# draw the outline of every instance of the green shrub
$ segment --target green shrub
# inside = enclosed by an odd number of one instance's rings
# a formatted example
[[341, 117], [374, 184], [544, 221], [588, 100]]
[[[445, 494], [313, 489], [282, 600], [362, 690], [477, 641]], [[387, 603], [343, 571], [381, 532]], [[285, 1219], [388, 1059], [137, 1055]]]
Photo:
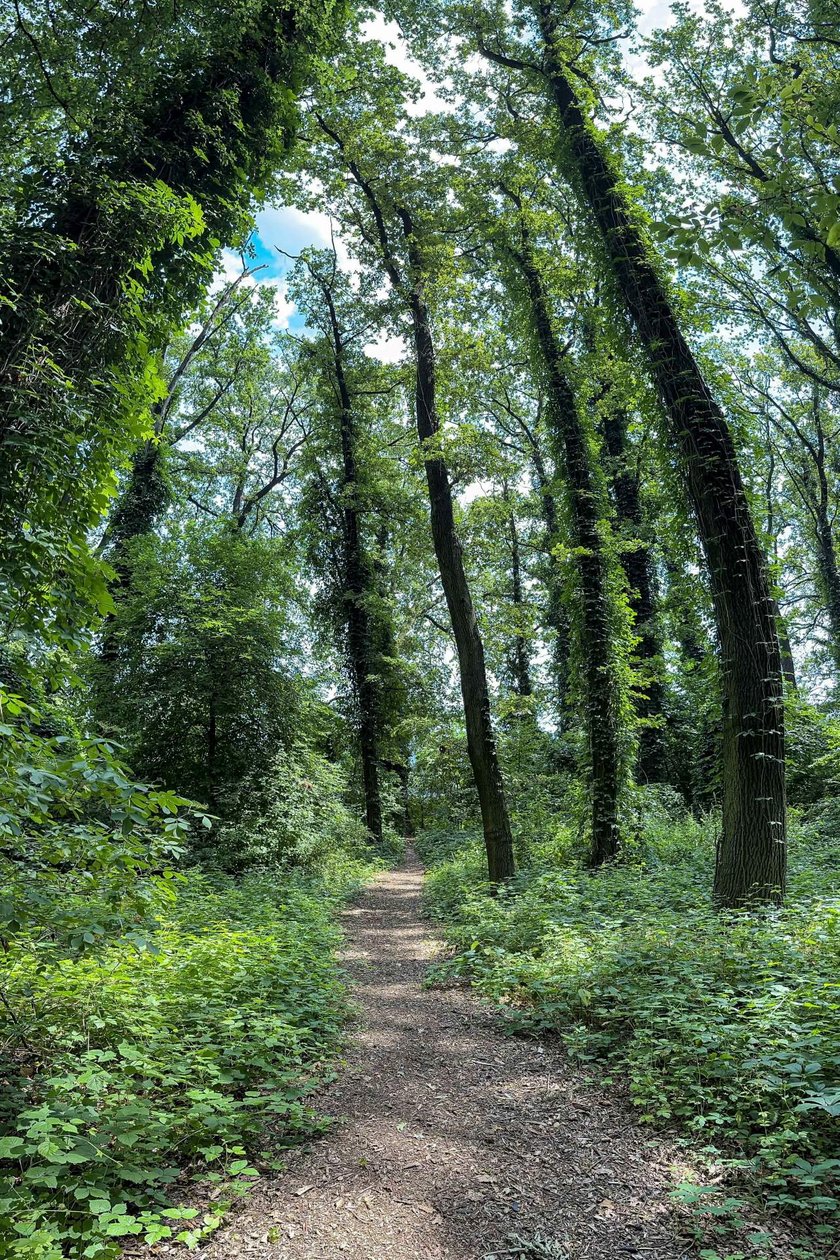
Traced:
[[744, 1169], [774, 1207], [802, 1210], [825, 1231], [838, 1205], [833, 1192], [839, 1170], [837, 1120], [840, 1110], [840, 900], [836, 892], [838, 850], [810, 828], [799, 831], [788, 906], [755, 913], [715, 914], [709, 903], [713, 846], [692, 818], [670, 823], [654, 810], [641, 841], [622, 862], [593, 874], [570, 862], [563, 840], [533, 850], [531, 864], [494, 898], [481, 878], [481, 851], [474, 839], [434, 839], [423, 848], [433, 863], [425, 890], [431, 912], [448, 923], [455, 955], [436, 969], [437, 978], [466, 977], [486, 996], [504, 1005], [512, 1027], [527, 1031], [557, 1030], [571, 1053], [580, 1060], [607, 1060], [647, 1122], [677, 1124]]
[[238, 822], [223, 826], [213, 849], [230, 869], [244, 869], [256, 865], [269, 865], [312, 872], [349, 860], [369, 857], [369, 836], [363, 824], [347, 805], [347, 772], [306, 745], [296, 745], [288, 750], [282, 749], [276, 754], [270, 769], [244, 796], [251, 803]]
[[149, 1242], [175, 1235], [192, 1244], [218, 1223], [219, 1214], [178, 1205], [189, 1195], [188, 1178], [227, 1184], [256, 1174], [252, 1160], [270, 1140], [274, 1148], [322, 1125], [305, 1100], [339, 1042], [346, 1008], [334, 952], [338, 933], [331, 910], [371, 867], [358, 862], [335, 863], [327, 884], [256, 872], [235, 883], [227, 876], [192, 873], [143, 950], [121, 937], [82, 957], [57, 959], [46, 967], [38, 953], [21, 948], [6, 954], [3, 980], [7, 1084], [0, 1119], [0, 1149], [8, 1179], [0, 1195], [0, 1253], [42, 1260], [63, 1256], [105, 1258], [117, 1254], [121, 1237], [137, 1235]]

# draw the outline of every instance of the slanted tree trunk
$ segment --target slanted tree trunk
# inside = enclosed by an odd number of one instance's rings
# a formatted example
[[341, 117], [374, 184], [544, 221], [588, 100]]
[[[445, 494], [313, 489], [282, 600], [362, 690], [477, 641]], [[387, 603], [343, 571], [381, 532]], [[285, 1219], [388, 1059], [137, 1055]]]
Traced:
[[320, 114], [317, 122], [340, 149], [350, 173], [370, 206], [385, 271], [395, 291], [405, 299], [411, 318], [416, 364], [415, 403], [417, 430], [423, 452], [428, 489], [433, 542], [457, 649], [469, 756], [480, 805], [490, 881], [497, 884], [513, 876], [515, 868], [511, 828], [492, 720], [483, 644], [464, 567], [462, 549], [455, 525], [452, 489], [446, 464], [434, 443], [440, 428], [437, 410], [435, 354], [430, 316], [424, 295], [424, 267], [411, 216], [406, 207], [392, 206], [400, 222], [408, 259], [406, 274], [392, 247], [388, 224], [373, 186], [364, 177], [357, 163], [348, 157], [341, 137]]
[[617, 171], [606, 158], [594, 130], [584, 114], [562, 55], [562, 43], [555, 5], [549, 0], [536, 0], [535, 11], [543, 40], [543, 65], [549, 91], [564, 130], [564, 153], [599, 231], [618, 288], [643, 345], [680, 456], [709, 569], [720, 647], [724, 712], [722, 758], [723, 815], [713, 892], [718, 906], [735, 907], [762, 901], [779, 902], [783, 899], [786, 875], [786, 825], [783, 692], [779, 646], [768, 574], [751, 515], [729, 426], [686, 342], [670, 300], [649, 255], [642, 233], [628, 206]]
[[[228, 325], [249, 298], [247, 293], [234, 300], [238, 287], [261, 268], [247, 268], [223, 289], [185, 352], [175, 366], [168, 381], [166, 395], [152, 405], [153, 433], [135, 452], [126, 486], [116, 504], [99, 547], [100, 552], [106, 554], [115, 574], [109, 591], [116, 601], [129, 588], [131, 580], [130, 545], [133, 540], [152, 532], [168, 504], [169, 490], [165, 476], [164, 449], [173, 445], [192, 432], [211, 414], [229, 386], [225, 384], [199, 413], [170, 434], [169, 423], [183, 378], [204, 347]], [[110, 613], [105, 616], [101, 631], [100, 660], [107, 665], [115, 663], [117, 652], [115, 615]]]
[[511, 829], [492, 720], [483, 644], [463, 563], [461, 543], [455, 525], [452, 489], [446, 464], [433, 445], [440, 428], [436, 402], [436, 379], [434, 345], [429, 314], [423, 294], [423, 265], [410, 216], [403, 210], [401, 215], [409, 257], [410, 275], [409, 299], [416, 359], [416, 418], [418, 433], [424, 451], [433, 541], [458, 653], [469, 757], [479, 797], [490, 880], [495, 884], [511, 877], [515, 869]]
[[[130, 546], [133, 541], [151, 531], [167, 502], [168, 490], [163, 474], [158, 443], [150, 438], [135, 453], [126, 488], [119, 500], [109, 523], [105, 542], [109, 562], [115, 572], [110, 589], [115, 600], [129, 587], [131, 580]], [[117, 620], [115, 612], [108, 612], [102, 622], [99, 653], [100, 662], [107, 668], [114, 666], [118, 657]]]
[[612, 661], [607, 562], [601, 532], [602, 505], [600, 493], [591, 463], [588, 438], [578, 410], [574, 392], [563, 365], [563, 350], [557, 338], [543, 281], [534, 258], [525, 224], [520, 224], [522, 247], [509, 250], [524, 278], [534, 332], [543, 367], [547, 396], [547, 415], [559, 462], [564, 469], [573, 544], [575, 548], [581, 604], [579, 647], [586, 683], [586, 709], [591, 778], [591, 861], [594, 866], [617, 855], [620, 839], [618, 812], [621, 779], [616, 686]]
[[630, 466], [626, 415], [618, 409], [611, 409], [603, 420], [602, 431], [606, 452], [609, 458], [609, 474], [613, 499], [620, 530], [637, 544], [622, 549], [621, 561], [628, 584], [630, 608], [634, 619], [634, 631], [638, 641], [635, 656], [636, 671], [639, 676], [635, 684], [635, 705], [637, 715], [641, 722], [636, 770], [640, 779], [647, 782], [662, 782], [666, 779], [664, 733], [661, 723], [664, 713], [664, 690], [661, 672], [661, 641], [657, 626], [650, 549], [642, 537], [645, 531], [638, 476]]

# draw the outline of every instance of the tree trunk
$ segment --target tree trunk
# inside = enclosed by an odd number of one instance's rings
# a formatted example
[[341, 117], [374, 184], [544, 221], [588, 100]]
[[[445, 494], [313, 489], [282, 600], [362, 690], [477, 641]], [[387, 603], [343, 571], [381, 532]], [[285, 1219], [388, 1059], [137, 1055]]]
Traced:
[[[775, 522], [775, 455], [771, 425], [768, 418], [765, 429], [765, 439], [767, 455], [767, 471], [765, 489], [766, 511], [766, 533], [768, 538], [772, 540], [772, 558], [778, 565], [778, 540]], [[778, 603], [778, 599], [774, 595], [773, 602], [774, 615], [779, 638], [782, 672], [785, 683], [791, 695], [798, 696], [798, 690], [794, 660], [786, 622]]]
[[558, 463], [563, 465], [567, 488], [572, 539], [575, 545], [582, 615], [578, 642], [586, 681], [587, 726], [591, 773], [591, 863], [597, 865], [615, 856], [619, 847], [618, 805], [621, 781], [615, 678], [612, 664], [608, 569], [601, 532], [602, 499], [591, 466], [588, 437], [579, 414], [574, 393], [562, 363], [563, 351], [558, 343], [543, 282], [532, 253], [526, 230], [521, 224], [523, 247], [511, 252], [525, 280], [533, 325], [544, 369], [547, 392], [547, 412], [557, 450]]
[[510, 504], [506, 485], [503, 496], [508, 503], [509, 518], [508, 523], [511, 563], [512, 590], [511, 594], [516, 620], [516, 629], [510, 657], [510, 667], [515, 693], [521, 697], [530, 697], [533, 693], [530, 672], [527, 641], [522, 631], [520, 620], [523, 610], [523, 598], [520, 548], [515, 516]]
[[555, 632], [551, 656], [552, 670], [556, 692], [558, 722], [561, 729], [566, 729], [564, 720], [569, 690], [569, 679], [570, 629], [568, 613], [563, 601], [563, 594], [557, 571], [557, 566], [551, 554], [551, 549], [557, 538], [558, 523], [556, 502], [546, 467], [538, 433], [528, 434], [535, 478], [540, 495], [545, 533], [544, 548], [547, 558], [545, 585], [547, 597], [545, 611], [546, 624]]
[[457, 649], [469, 756], [480, 805], [490, 881], [497, 884], [513, 876], [515, 868], [511, 828], [491, 716], [484, 651], [464, 567], [460, 541], [455, 526], [452, 491], [447, 466], [433, 445], [439, 429], [436, 399], [436, 377], [434, 345], [429, 314], [423, 294], [423, 264], [410, 213], [403, 207], [394, 207], [402, 227], [408, 258], [408, 283], [403, 278], [401, 266], [393, 252], [383, 211], [372, 185], [364, 178], [356, 162], [347, 157], [342, 137], [319, 115], [318, 122], [343, 153], [349, 171], [369, 203], [382, 253], [384, 267], [394, 290], [406, 299], [411, 316], [416, 362], [415, 406], [417, 430], [423, 452], [429, 494], [432, 537]]
[[840, 672], [840, 573], [838, 569], [837, 557], [832, 528], [827, 512], [819, 512], [816, 541], [818, 585], [821, 589], [825, 605], [831, 639], [830, 651], [835, 666]]
[[403, 834], [405, 838], [412, 838], [414, 834], [410, 805], [409, 782], [409, 768], [406, 763], [383, 759], [381, 763], [383, 769], [395, 773], [400, 780], [400, 792], [403, 817], [402, 823], [403, 827]]
[[218, 737], [217, 706], [217, 697], [215, 687], [212, 685], [209, 700], [206, 753], [206, 763], [207, 803], [210, 810], [215, 812], [217, 807], [216, 792], [216, 768]]
[[562, 44], [552, 3], [542, 0], [535, 7], [543, 38], [546, 79], [565, 132], [565, 146], [581, 192], [595, 219], [618, 287], [649, 358], [650, 367], [680, 453], [710, 573], [720, 648], [724, 705], [722, 762], [723, 820], [714, 881], [714, 899], [719, 906], [734, 907], [762, 901], [778, 902], [783, 898], [786, 873], [786, 830], [783, 692], [779, 646], [768, 576], [743, 486], [731, 431], [687, 344], [667, 294], [652, 263], [640, 229], [626, 203], [619, 176], [608, 161], [579, 104], [560, 51]]
[[[116, 507], [108, 527], [105, 545], [108, 561], [116, 574], [110, 585], [110, 592], [115, 601], [129, 588], [131, 581], [130, 545], [133, 540], [151, 532], [167, 501], [168, 490], [162, 473], [160, 447], [154, 440], [147, 440], [135, 453], [127, 486]], [[119, 652], [116, 614], [109, 611], [103, 619], [99, 650], [99, 661], [109, 670], [115, 666]], [[114, 680], [109, 676], [107, 687]]]
[[341, 494], [342, 499], [344, 566], [348, 653], [359, 715], [359, 745], [362, 767], [366, 826], [376, 842], [381, 844], [383, 831], [379, 767], [379, 703], [377, 673], [371, 623], [366, 600], [370, 592], [371, 574], [363, 549], [358, 502], [355, 420], [353, 403], [344, 368], [344, 345], [332, 295], [327, 284], [321, 284], [330, 320], [333, 344], [333, 364], [338, 389], [340, 435], [342, 459]]
[[[777, 600], [774, 599], [774, 610], [780, 645], [781, 662], [783, 677], [791, 695], [798, 696], [798, 686], [793, 653], [786, 622]], [[840, 622], [837, 627], [840, 629]]]
[[510, 823], [492, 721], [483, 644], [476, 618], [463, 561], [461, 544], [455, 526], [452, 490], [446, 465], [433, 446], [439, 427], [436, 400], [435, 354], [430, 320], [422, 289], [422, 262], [409, 214], [401, 210], [411, 273], [409, 297], [416, 357], [416, 418], [418, 433], [424, 451], [433, 541], [458, 653], [469, 757], [479, 797], [490, 881], [498, 884], [513, 875], [515, 868]]
[[612, 409], [603, 420], [602, 431], [609, 462], [609, 474], [614, 504], [620, 529], [638, 544], [630, 549], [623, 547], [620, 560], [628, 583], [630, 608], [634, 619], [634, 631], [638, 640], [634, 662], [638, 676], [634, 686], [636, 714], [641, 723], [637, 761], [637, 774], [645, 782], [663, 782], [666, 778], [664, 733], [661, 723], [664, 716], [664, 690], [661, 673], [661, 642], [656, 623], [652, 566], [649, 546], [642, 540], [644, 525], [638, 476], [628, 465], [627, 418], [620, 410]]

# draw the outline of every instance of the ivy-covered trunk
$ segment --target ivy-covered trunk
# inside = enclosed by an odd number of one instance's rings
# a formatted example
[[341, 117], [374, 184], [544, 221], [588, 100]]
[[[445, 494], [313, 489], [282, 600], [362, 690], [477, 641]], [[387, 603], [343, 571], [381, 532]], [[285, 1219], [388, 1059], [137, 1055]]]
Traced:
[[[152, 531], [166, 504], [168, 492], [162, 469], [161, 451], [157, 442], [147, 439], [135, 453], [126, 487], [116, 506], [108, 526], [106, 539], [107, 557], [115, 575], [110, 584], [110, 593], [116, 602], [129, 587], [131, 582], [131, 542]], [[113, 671], [119, 652], [117, 633], [117, 616], [110, 611], [104, 618], [100, 633], [99, 659], [106, 672], [97, 685], [98, 692], [107, 692], [114, 683]], [[104, 699], [107, 706], [107, 694]]]
[[371, 593], [371, 571], [363, 548], [359, 507], [354, 407], [344, 367], [344, 346], [332, 295], [327, 285], [322, 285], [331, 326], [333, 362], [339, 401], [339, 417], [342, 463], [341, 488], [345, 588], [344, 593], [348, 654], [358, 710], [359, 747], [362, 770], [366, 827], [377, 842], [382, 841], [382, 813], [379, 768], [379, 705], [376, 655], [367, 601]]
[[556, 503], [538, 432], [527, 433], [535, 480], [540, 497], [541, 511], [545, 532], [543, 547], [547, 558], [544, 583], [546, 594], [545, 623], [553, 632], [551, 659], [551, 669], [556, 697], [557, 719], [561, 728], [565, 728], [565, 718], [569, 689], [569, 673], [570, 631], [568, 612], [564, 604], [562, 586], [551, 550], [557, 540], [558, 519]]
[[634, 662], [637, 676], [634, 683], [636, 713], [641, 725], [637, 759], [637, 775], [642, 782], [663, 782], [666, 777], [664, 731], [662, 725], [664, 710], [664, 692], [661, 670], [661, 641], [657, 625], [650, 549], [643, 537], [645, 532], [638, 475], [630, 466], [626, 416], [620, 409], [610, 409], [603, 420], [602, 429], [612, 493], [619, 529], [624, 536], [620, 559], [629, 589], [629, 600], [637, 643]]
[[581, 611], [578, 641], [585, 682], [587, 728], [591, 777], [591, 862], [595, 866], [617, 855], [620, 839], [618, 811], [621, 782], [621, 764], [618, 727], [617, 684], [613, 663], [608, 568], [602, 537], [604, 506], [592, 463], [588, 435], [578, 410], [574, 392], [563, 365], [563, 350], [557, 338], [544, 285], [525, 228], [521, 225], [522, 246], [510, 251], [525, 281], [533, 328], [545, 379], [548, 421], [559, 466], [564, 469], [572, 543], [576, 554]]
[[524, 634], [521, 620], [524, 610], [521, 557], [521, 552], [515, 514], [509, 503], [507, 486], [503, 494], [508, 504], [508, 527], [511, 561], [511, 598], [514, 612], [515, 624], [512, 648], [510, 654], [510, 669], [516, 694], [521, 697], [532, 696], [533, 690], [531, 681], [527, 639]]
[[619, 178], [582, 110], [561, 52], [562, 43], [552, 2], [535, 5], [544, 45], [544, 64], [548, 86], [564, 130], [562, 161], [571, 171], [598, 229], [618, 288], [643, 345], [680, 456], [709, 569], [720, 648], [724, 713], [722, 760], [723, 818], [714, 882], [715, 903], [725, 908], [783, 899], [786, 874], [786, 825], [783, 692], [779, 646], [768, 574], [747, 501], [730, 429], [685, 339], [669, 297], [652, 262], [639, 225], [629, 209]]

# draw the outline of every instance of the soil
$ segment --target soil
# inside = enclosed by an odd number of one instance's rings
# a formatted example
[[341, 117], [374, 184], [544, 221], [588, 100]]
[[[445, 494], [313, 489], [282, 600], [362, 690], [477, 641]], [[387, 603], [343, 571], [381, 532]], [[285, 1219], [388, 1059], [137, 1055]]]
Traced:
[[668, 1201], [678, 1155], [667, 1143], [638, 1127], [625, 1102], [594, 1087], [553, 1048], [505, 1035], [492, 1008], [460, 989], [423, 989], [424, 973], [441, 946], [420, 911], [422, 868], [412, 854], [402, 867], [380, 875], [344, 914], [346, 941], [343, 960], [359, 1008], [345, 1070], [318, 1098], [321, 1108], [338, 1119], [333, 1130], [292, 1154], [285, 1172], [261, 1179], [245, 1207], [201, 1251], [210, 1260], [344, 1260], [486, 1260], [507, 1257], [577, 1260], [680, 1260], [694, 1251], [680, 1236], [679, 1217]]

